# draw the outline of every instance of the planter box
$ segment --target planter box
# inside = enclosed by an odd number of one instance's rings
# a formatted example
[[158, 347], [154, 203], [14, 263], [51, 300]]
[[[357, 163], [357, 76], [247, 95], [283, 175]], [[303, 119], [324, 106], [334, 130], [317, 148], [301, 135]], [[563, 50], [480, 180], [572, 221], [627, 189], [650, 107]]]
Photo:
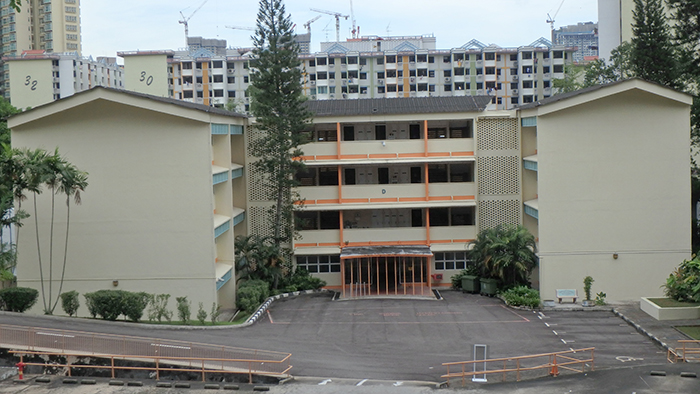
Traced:
[[493, 296], [496, 295], [497, 291], [498, 280], [497, 279], [493, 279], [481, 278], [480, 283], [480, 288], [481, 286], [480, 293], [483, 295]]
[[462, 291], [474, 294], [479, 293], [480, 289], [480, 282], [479, 277], [469, 275], [462, 277]]
[[680, 307], [660, 307], [646, 297], [642, 297], [640, 303], [640, 308], [646, 313], [658, 320], [681, 320], [700, 319], [700, 306]]

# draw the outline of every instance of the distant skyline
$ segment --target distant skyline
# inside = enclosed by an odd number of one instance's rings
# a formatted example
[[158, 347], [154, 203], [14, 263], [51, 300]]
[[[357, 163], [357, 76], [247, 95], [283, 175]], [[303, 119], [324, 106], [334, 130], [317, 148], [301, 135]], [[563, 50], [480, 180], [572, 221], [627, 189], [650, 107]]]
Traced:
[[[554, 24], [555, 28], [578, 23], [597, 22], [597, 0], [438, 0], [430, 2], [410, 0], [399, 1], [395, 0], [384, 1], [352, 0], [355, 22], [360, 28], [360, 35], [399, 36], [435, 35], [438, 49], [458, 47], [473, 39], [489, 44], [493, 43], [503, 47], [514, 47], [527, 45], [541, 37], [551, 39], [550, 26], [546, 21], [548, 12], [553, 17], [561, 5]], [[118, 2], [103, 0], [82, 0], [81, 5], [82, 47], [84, 56], [115, 56], [118, 51], [177, 49], [185, 47], [184, 26], [177, 22], [182, 18], [180, 12], [189, 18], [189, 36], [225, 39], [229, 47], [245, 47], [253, 45], [250, 38], [254, 31], [228, 29], [228, 25], [254, 28], [258, 9], [258, 1], [205, 0], [150, 0], [146, 1], [124, 0]], [[315, 1], [286, 0], [285, 5], [295, 24], [297, 34], [307, 33], [303, 24], [317, 16], [323, 15], [311, 25], [312, 40], [311, 52], [319, 51], [321, 41], [335, 41], [335, 17], [309, 10], [315, 8], [350, 15], [350, 1]], [[340, 37], [342, 42], [351, 36], [352, 19], [341, 18]]]

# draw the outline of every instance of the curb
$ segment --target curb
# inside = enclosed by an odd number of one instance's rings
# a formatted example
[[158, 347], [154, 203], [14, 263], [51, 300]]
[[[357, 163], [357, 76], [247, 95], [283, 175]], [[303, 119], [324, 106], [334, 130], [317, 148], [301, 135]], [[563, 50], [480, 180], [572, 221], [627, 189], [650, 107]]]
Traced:
[[273, 302], [282, 298], [286, 298], [298, 296], [303, 294], [324, 293], [331, 292], [331, 290], [325, 289], [318, 289], [316, 290], [309, 290], [297, 291], [289, 293], [285, 293], [274, 296], [269, 297], [262, 305], [260, 305], [256, 312], [247, 319], [245, 323], [238, 325], [238, 327], [246, 327], [251, 325], [255, 323], [265, 312]]
[[647, 337], [660, 346], [668, 351], [672, 349], [666, 343], [662, 341], [657, 337], [646, 330], [638, 324], [620, 312], [616, 308], [612, 308], [612, 313], [619, 317], [627, 323], [635, 328], [638, 332]]

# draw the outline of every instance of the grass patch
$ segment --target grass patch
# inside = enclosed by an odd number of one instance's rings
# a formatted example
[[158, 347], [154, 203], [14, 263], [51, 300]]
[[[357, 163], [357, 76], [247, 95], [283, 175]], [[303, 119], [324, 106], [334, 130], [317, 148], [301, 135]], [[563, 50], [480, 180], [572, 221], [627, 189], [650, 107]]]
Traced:
[[[198, 321], [190, 321], [189, 324], [185, 324], [181, 321], [160, 321], [162, 322], [154, 321], [143, 320], [138, 323], [146, 324], [165, 325], [174, 325], [204, 326], [212, 326], [212, 323], [209, 321], [203, 325]], [[218, 326], [233, 325], [238, 323], [233, 322], [217, 322], [214, 326]]]
[[688, 302], [681, 302], [668, 298], [649, 298], [649, 302], [650, 301], [660, 307], [665, 308], [691, 307], [700, 306], [700, 303]]
[[675, 328], [694, 340], [700, 340], [700, 326], [677, 326]]

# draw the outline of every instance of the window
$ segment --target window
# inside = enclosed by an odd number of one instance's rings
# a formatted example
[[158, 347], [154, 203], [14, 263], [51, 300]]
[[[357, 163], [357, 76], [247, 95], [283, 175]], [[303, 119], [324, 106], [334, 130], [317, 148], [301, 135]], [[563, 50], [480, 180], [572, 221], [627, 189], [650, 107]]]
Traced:
[[227, 77], [227, 83], [235, 83], [235, 77]]
[[443, 70], [443, 76], [446, 77], [451, 77], [452, 71], [453, 70]]
[[330, 80], [334, 80], [335, 78], [335, 72], [330, 72], [328, 73], [328, 77]]
[[427, 55], [417, 55], [417, 62], [427, 62]]
[[524, 89], [529, 89], [533, 88], [533, 81], [529, 80], [523, 80], [522, 84]]
[[221, 90], [214, 90], [214, 97], [224, 97], [224, 93], [223, 92], [225, 91]]
[[455, 68], [454, 71], [454, 75], [456, 76], [460, 76], [464, 75], [464, 68]]
[[386, 56], [386, 63], [396, 63], [396, 56], [394, 55], [389, 55], [391, 56]]
[[554, 65], [553, 68], [554, 73], [563, 73], [564, 71], [564, 66], [562, 65]]
[[554, 51], [553, 54], [553, 58], [558, 59], [564, 58], [563, 57], [563, 51]]
[[418, 91], [428, 91], [428, 84], [418, 84]]
[[446, 91], [451, 91], [452, 89], [452, 85], [448, 84], [446, 84], [445, 86], [444, 84], [443, 90]]
[[511, 104], [513, 104], [517, 105], [519, 102], [518, 97], [511, 97]]
[[510, 61], [517, 61], [518, 57], [517, 54], [511, 54], [510, 57]]
[[454, 86], [455, 90], [460, 91], [465, 89], [465, 84], [462, 82], [458, 82], [454, 84]]
[[213, 75], [213, 82], [216, 83], [222, 83], [223, 81], [223, 75]]
[[396, 76], [396, 70], [386, 70], [386, 77], [389, 78], [395, 78]]
[[377, 72], [377, 79], [384, 79], [385, 77], [385, 73], [383, 72]]
[[485, 53], [484, 56], [484, 60], [495, 60], [495, 53]]
[[346, 64], [347, 64], [347, 58], [345, 57], [341, 57], [340, 59], [339, 57], [340, 63], [341, 65]]
[[548, 59], [550, 57], [550, 53], [548, 52], [543, 52], [543, 57], [544, 59]]
[[435, 77], [435, 70], [429, 70], [428, 75], [431, 78]]
[[301, 211], [297, 211], [295, 214], [295, 225], [297, 229], [301, 231], [306, 230], [318, 230], [318, 212]]
[[367, 59], [365, 58], [360, 58], [359, 60], [359, 64], [362, 65], [366, 65], [367, 63]]
[[309, 74], [309, 80], [311, 81], [315, 81], [316, 79], [316, 74]]
[[340, 255], [313, 255], [311, 256], [296, 256], [297, 267], [303, 268], [312, 273], [326, 273], [331, 272], [335, 273], [340, 272]]
[[347, 60], [347, 64], [358, 64], [358, 57], [348, 57]]
[[424, 77], [428, 75], [428, 70], [426, 69], [418, 69], [417, 72], [417, 76], [422, 77]]
[[435, 92], [435, 86], [436, 85], [432, 84], [430, 86], [429, 84], [428, 90], [431, 92]]
[[244, 76], [244, 83], [249, 83], [249, 78], [248, 76]]
[[309, 60], [309, 67], [315, 67], [315, 60], [311, 59], [313, 60]]
[[543, 66], [543, 73], [545, 73], [545, 74], [550, 72], [550, 67], [548, 66]]
[[366, 80], [367, 78], [367, 73], [365, 72], [361, 72], [359, 75], [361, 80]]
[[533, 57], [533, 53], [531, 52], [522, 52], [522, 59], [527, 60], [534, 58]]
[[435, 252], [435, 270], [461, 270], [466, 269], [468, 262], [466, 252], [462, 251], [457, 252]]
[[227, 94], [228, 94], [228, 98], [235, 98], [236, 96], [235, 91], [228, 91]]
[[328, 90], [327, 86], [319, 86], [317, 89], [318, 94], [327, 94]]
[[460, 61], [464, 60], [464, 54], [462, 53], [455, 53], [457, 54], [453, 54], [453, 57], [454, 61]]
[[524, 66], [522, 67], [522, 71], [524, 74], [528, 74], [532, 73], [532, 66]]
[[328, 76], [327, 72], [318, 72], [317, 75], [317, 79], [320, 80], [326, 80]]
[[382, 57], [379, 58], [378, 57], [376, 63], [379, 65], [383, 65], [384, 63], [384, 58]]
[[397, 90], [397, 85], [393, 84], [391, 84], [386, 86], [387, 90], [387, 92], [396, 92]]
[[213, 68], [219, 68], [219, 69], [223, 67], [223, 62], [221, 61], [213, 61]]
[[346, 71], [342, 71], [341, 74], [341, 79], [347, 79], [347, 73]]
[[488, 75], [494, 75], [496, 70], [495, 67], [486, 67], [485, 69], [485, 73]]
[[193, 98], [193, 92], [190, 90], [187, 90], [183, 91], [183, 98]]
[[385, 93], [385, 88], [384, 86], [381, 86], [377, 87], [377, 93], [381, 93], [381, 94]]
[[325, 65], [327, 65], [327, 58], [323, 57], [325, 58], [316, 58], [316, 64], [320, 66]]
[[318, 175], [319, 182], [319, 186], [338, 186], [338, 175], [336, 167], [319, 167], [319, 177]]
[[477, 82], [476, 86], [476, 90], [477, 88], [478, 90], [483, 89], [483, 83], [481, 82]]
[[477, 68], [476, 71], [476, 75], [480, 75], [483, 74], [483, 68]]

